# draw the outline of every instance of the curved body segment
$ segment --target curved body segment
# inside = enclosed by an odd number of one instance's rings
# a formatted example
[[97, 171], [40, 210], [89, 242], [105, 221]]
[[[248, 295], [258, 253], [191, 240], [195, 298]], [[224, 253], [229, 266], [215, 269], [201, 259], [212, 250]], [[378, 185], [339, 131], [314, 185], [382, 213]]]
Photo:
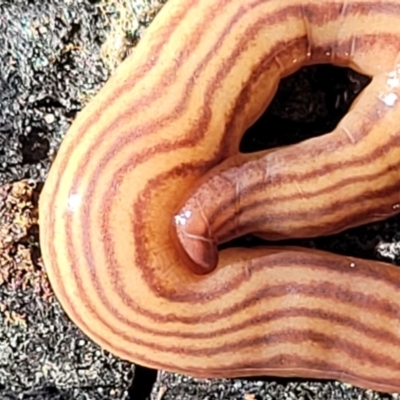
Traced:
[[[400, 1], [340, 0], [169, 0], [133, 53], [73, 123], [54, 162], [40, 199], [41, 248], [46, 268], [55, 293], [72, 320], [93, 340], [120, 357], [143, 365], [203, 377], [227, 377], [253, 375], [294, 376], [343, 380], [363, 387], [386, 391], [400, 391], [400, 271], [392, 265], [299, 248], [228, 249], [217, 254], [215, 245], [250, 231], [272, 239], [323, 235], [399, 213], [400, 194], [400, 114], [399, 89]], [[241, 134], [261, 115], [276, 91], [280, 78], [304, 65], [317, 63], [347, 65], [372, 77], [372, 82], [333, 132], [298, 144], [263, 153], [239, 154]]]

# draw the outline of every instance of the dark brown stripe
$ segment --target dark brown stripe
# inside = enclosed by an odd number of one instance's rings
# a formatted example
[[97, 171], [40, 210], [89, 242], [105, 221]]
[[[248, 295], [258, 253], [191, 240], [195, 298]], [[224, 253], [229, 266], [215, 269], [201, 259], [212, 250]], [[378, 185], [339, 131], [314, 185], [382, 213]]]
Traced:
[[[375, 200], [389, 198], [393, 199], [392, 204], [399, 201], [400, 182], [399, 182], [378, 191], [373, 194], [368, 194], [362, 198], [362, 201], [371, 200], [369, 207], [364, 206], [362, 210], [351, 214], [347, 214], [340, 218], [336, 218], [334, 226], [336, 228], [329, 231], [333, 234], [355, 226], [354, 221], [358, 221], [360, 225], [362, 223], [372, 222], [373, 215], [381, 217], [393, 215], [398, 213], [396, 209], [391, 209], [392, 213], [384, 212], [382, 205], [374, 206], [373, 201]], [[328, 214], [334, 212], [335, 208], [350, 206], [358, 196], [354, 196], [353, 202], [350, 200], [334, 203], [330, 207], [322, 208], [315, 208], [309, 212], [292, 214], [292, 213], [282, 214], [258, 218], [257, 222], [273, 222], [282, 221], [288, 219], [292, 219], [292, 221], [300, 221], [306, 218], [315, 220], [314, 228], [318, 227], [317, 220], [324, 213]], [[250, 219], [248, 223], [242, 227], [244, 233], [253, 233], [254, 229], [251, 223], [256, 223]], [[287, 236], [281, 236], [275, 235], [272, 240], [283, 239], [287, 239]], [[302, 235], [303, 238], [307, 236], [310, 237], [308, 230], [307, 234]], [[310, 225], [308, 229], [312, 230], [314, 226]], [[292, 238], [296, 235], [293, 234]]]
[[[252, 195], [255, 193], [265, 191], [268, 186], [269, 191], [276, 180], [280, 184], [284, 183], [287, 184], [292, 182], [301, 183], [320, 177], [339, 170], [350, 170], [350, 168], [364, 165], [373, 162], [377, 159], [382, 157], [382, 154], [387, 153], [392, 149], [400, 146], [400, 131], [394, 133], [389, 141], [376, 148], [365, 156], [359, 156], [355, 155], [351, 159], [323, 165], [320, 169], [317, 168], [307, 173], [303, 173], [300, 175], [287, 173], [277, 174], [274, 175], [274, 182], [269, 181], [256, 183], [243, 189], [243, 197]], [[312, 192], [305, 192], [301, 194], [305, 197], [309, 198], [334, 192], [337, 188], [372, 179], [376, 179], [396, 169], [400, 169], [400, 162], [394, 165], [386, 167], [383, 172], [354, 178], [344, 178], [340, 183], [336, 183], [319, 190]], [[221, 225], [214, 225], [216, 220], [221, 213], [231, 207], [235, 204], [236, 199], [230, 198], [219, 206], [213, 213], [208, 216], [209, 223], [217, 232]], [[240, 209], [243, 213], [260, 205], [265, 204], [264, 201], [256, 201]], [[363, 131], [366, 135], [374, 126], [373, 121], [366, 121]], [[274, 198], [274, 201], [288, 201], [297, 197], [296, 195], [289, 196], [285, 195], [280, 197]], [[381, 111], [382, 115], [385, 114], [384, 110], [391, 111], [387, 107], [383, 107]], [[375, 105], [377, 106], [382, 101], [378, 100]], [[316, 157], [316, 154], [311, 154], [310, 158]], [[225, 223], [230, 222], [227, 220], [222, 222]]]
[[[387, 375], [378, 377], [362, 374], [357, 370], [357, 375], [347, 367], [337, 363], [313, 358], [306, 358], [293, 354], [282, 353], [283, 354], [258, 361], [244, 361], [240, 363], [224, 364], [224, 368], [215, 370], [211, 368], [204, 369], [198, 368], [196, 376], [209, 377], [211, 373], [212, 377], [222, 377], [226, 378], [228, 373], [231, 376], [238, 376], [239, 371], [245, 376], [251, 376], [258, 375], [260, 370], [275, 374], [272, 376], [281, 376], [285, 377], [292, 376], [299, 376], [317, 379], [331, 379], [356, 383], [357, 382], [364, 387], [373, 387], [378, 390], [397, 392], [400, 382], [392, 378], [388, 378]], [[191, 375], [191, 370], [176, 366], [177, 370], [184, 374]]]
[[[244, 320], [238, 324], [232, 325], [227, 328], [221, 328], [203, 332], [197, 331], [184, 332], [159, 329], [141, 325], [130, 321], [128, 325], [136, 329], [137, 331], [152, 335], [163, 337], [171, 337], [177, 339], [208, 339], [225, 335], [231, 335], [252, 326], [254, 327], [292, 317], [306, 317], [310, 319], [317, 319], [323, 321], [327, 321], [339, 326], [355, 331], [362, 335], [378, 341], [382, 344], [386, 343], [392, 346], [400, 346], [400, 337], [387, 330], [373, 327], [348, 316], [326, 310], [317, 308], [313, 309], [302, 307], [292, 307], [283, 309], [275, 310]], [[192, 319], [191, 324], [198, 325]], [[127, 336], [127, 340], [130, 340], [131, 336]], [[219, 321], [219, 318], [214, 319]], [[134, 341], [136, 336], [133, 336]]]
[[[237, 227], [236, 237], [257, 231], [255, 227], [268, 222], [274, 223], [285, 220], [296, 221], [300, 221], [304, 220], [315, 221], [314, 227], [310, 224], [308, 229], [313, 230], [319, 225], [318, 220], [321, 215], [332, 215], [339, 212], [346, 207], [346, 213], [343, 217], [335, 218], [335, 230], [329, 229], [332, 233], [341, 231], [347, 228], [354, 226], [354, 221], [367, 221], [371, 219], [371, 215], [382, 215], [384, 211], [382, 204], [376, 205], [376, 201], [380, 199], [385, 199], [388, 204], [393, 197], [400, 201], [400, 181], [385, 187], [381, 189], [363, 193], [361, 211], [355, 212], [351, 214], [346, 206], [351, 206], [361, 201], [359, 192], [350, 197], [339, 199], [328, 206], [314, 207], [306, 212], [291, 212], [275, 214], [269, 212], [267, 215], [255, 218], [244, 218], [246, 223]], [[345, 179], [341, 182], [311, 193], [303, 192], [302, 197], [309, 198], [334, 193], [337, 189], [352, 185], [356, 183], [377, 180], [384, 177], [391, 168], [390, 166], [380, 173], [367, 175], [362, 178], [351, 178]], [[233, 237], [221, 237], [221, 231], [227, 236], [230, 232], [224, 232], [226, 226], [233, 223], [237, 215], [233, 213], [226, 219], [213, 226], [213, 222], [230, 206], [235, 204], [231, 202], [226, 202], [214, 212], [209, 220], [214, 236], [219, 238], [221, 243]], [[297, 195], [287, 195], [279, 197], [275, 197], [271, 200], [265, 200], [255, 201], [241, 209], [242, 214], [253, 211], [260, 207], [265, 207], [274, 202], [285, 202], [296, 199]], [[389, 210], [385, 205], [385, 215], [389, 216], [391, 210], [394, 215], [397, 211], [393, 209]], [[277, 233], [273, 240], [286, 238], [285, 236], [279, 237]], [[396, 166], [400, 172], [400, 161]], [[391, 203], [397, 203], [394, 198]], [[302, 238], [307, 237], [303, 233]], [[400, 132], [398, 142], [400, 143]]]
[[[195, 347], [197, 348], [184, 347], [182, 344], [170, 346], [158, 344], [154, 339], [146, 340], [140, 339], [135, 335], [130, 336], [123, 332], [112, 331], [125, 340], [161, 353], [165, 352], [180, 355], [184, 355], [198, 357], [211, 356], [227, 352], [239, 352], [244, 349], [259, 346], [264, 343], [273, 346], [285, 343], [299, 344], [311, 341], [315, 344], [320, 344], [321, 347], [340, 350], [352, 358], [364, 362], [374, 363], [377, 365], [393, 365], [395, 368], [400, 369], [400, 361], [392, 358], [387, 354], [382, 354], [366, 349], [355, 342], [338, 337], [332, 331], [328, 335], [309, 329], [284, 329], [263, 334], [262, 336], [253, 336], [249, 338], [234, 341], [230, 340], [228, 343], [218, 346]], [[377, 331], [377, 338], [382, 339], [385, 335], [385, 331], [381, 332]], [[351, 324], [349, 328], [361, 328], [361, 326]], [[116, 344], [112, 344], [115, 349], [119, 348]], [[397, 343], [400, 338], [396, 338]], [[302, 316], [300, 312], [298, 316]]]
[[147, 346], [143, 343], [145, 347], [156, 349], [160, 352], [169, 352], [178, 355], [187, 355], [199, 357], [207, 357], [223, 353], [240, 353], [242, 350], [263, 345], [276, 346], [287, 343], [294, 344], [306, 344], [311, 341], [313, 344], [326, 349], [335, 349], [346, 354], [354, 360], [358, 360], [360, 364], [369, 363], [382, 366], [390, 366], [400, 370], [400, 361], [387, 354], [379, 353], [371, 349], [367, 349], [358, 343], [356, 338], [352, 341], [340, 337], [334, 332], [330, 332], [326, 334], [310, 329], [281, 329], [264, 334], [261, 336], [255, 336], [227, 343], [219, 346], [188, 348], [180, 345], [172, 346], [165, 346], [154, 343], [154, 341], [148, 342]]
[[[328, 272], [332, 272], [347, 275], [349, 279], [355, 280], [359, 278], [372, 280], [383, 283], [394, 290], [400, 290], [400, 283], [398, 279], [394, 280], [392, 275], [372, 268], [367, 268], [367, 261], [363, 261], [363, 268], [350, 268], [351, 259], [324, 260], [324, 253], [317, 259], [301, 252], [288, 254], [282, 252], [282, 254], [274, 255], [273, 260], [266, 264], [266, 258], [260, 258], [252, 262], [248, 270], [250, 275], [260, 272], [266, 274], [268, 269], [278, 268], [283, 270], [283, 275], [285, 270], [301, 266], [306, 270], [315, 270], [315, 276], [320, 272], [323, 277]], [[317, 285], [292, 284], [291, 289], [293, 294], [301, 295], [313, 298], [328, 299], [346, 304], [355, 305], [359, 304], [361, 308], [367, 307], [369, 310], [396, 320], [398, 319], [398, 308], [387, 300], [377, 300], [373, 295], [352, 291], [344, 290], [333, 283], [321, 280]], [[212, 323], [222, 319], [227, 318], [268, 299], [283, 297], [288, 294], [288, 286], [284, 285], [269, 285], [249, 294], [247, 299], [230, 307], [201, 316], [202, 323]], [[207, 297], [202, 293], [195, 293], [182, 289], [175, 296], [170, 293], [160, 293], [160, 296], [166, 297], [171, 301], [195, 304], [211, 301], [238, 289], [246, 280], [246, 273], [244, 272], [228, 283], [214, 292], [207, 292]], [[173, 322], [197, 325], [200, 316], [185, 317], [174, 314], [157, 313], [144, 309], [136, 304], [131, 298], [126, 298], [126, 305], [138, 314], [148, 317], [159, 323]], [[110, 313], [114, 315], [122, 322], [139, 330], [140, 325], [124, 316], [111, 304], [107, 304]], [[81, 298], [85, 299], [84, 293]]]

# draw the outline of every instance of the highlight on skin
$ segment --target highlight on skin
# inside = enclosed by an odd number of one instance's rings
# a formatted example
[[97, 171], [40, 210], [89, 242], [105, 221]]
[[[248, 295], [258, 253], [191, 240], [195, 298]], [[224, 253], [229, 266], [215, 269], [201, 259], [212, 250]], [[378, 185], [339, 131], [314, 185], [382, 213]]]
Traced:
[[[274, 239], [323, 235], [400, 212], [400, 108], [399, 97], [400, 1], [342, 0], [169, 0], [133, 53], [73, 123], [57, 155], [40, 198], [41, 250], [51, 284], [67, 314], [93, 341], [122, 358], [146, 366], [202, 377], [227, 377], [257, 375], [290, 376], [342, 380], [366, 388], [391, 392], [400, 390], [400, 333], [399, 329], [400, 271], [392, 265], [356, 259], [310, 249], [262, 247], [254, 249], [231, 248], [216, 254], [214, 245], [249, 231]], [[274, 95], [280, 78], [307, 64], [331, 63], [350, 67], [372, 77], [372, 81], [334, 131], [319, 138], [263, 153], [240, 154], [238, 150], [242, 133], [260, 116]]]

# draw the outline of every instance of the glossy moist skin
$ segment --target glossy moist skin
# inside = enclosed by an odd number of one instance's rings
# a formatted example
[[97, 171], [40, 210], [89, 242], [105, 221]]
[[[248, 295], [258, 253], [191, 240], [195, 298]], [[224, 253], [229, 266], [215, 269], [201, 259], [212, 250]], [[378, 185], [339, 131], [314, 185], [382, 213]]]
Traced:
[[[242, 0], [169, 0], [133, 53], [74, 122], [61, 147], [40, 198], [41, 247], [46, 268], [56, 295], [73, 321], [96, 342], [113, 353], [139, 364], [201, 377], [223, 377], [265, 375], [339, 379], [366, 388], [388, 391], [400, 391], [400, 271], [394, 266], [301, 248], [232, 248], [216, 254], [215, 244], [250, 231], [272, 239], [323, 235], [395, 214], [400, 208], [400, 106], [399, 97], [400, 1]], [[344, 64], [374, 78], [333, 133], [295, 145], [263, 153], [239, 154], [238, 149], [243, 131], [257, 119], [273, 97], [280, 78], [304, 65], [318, 63]]]

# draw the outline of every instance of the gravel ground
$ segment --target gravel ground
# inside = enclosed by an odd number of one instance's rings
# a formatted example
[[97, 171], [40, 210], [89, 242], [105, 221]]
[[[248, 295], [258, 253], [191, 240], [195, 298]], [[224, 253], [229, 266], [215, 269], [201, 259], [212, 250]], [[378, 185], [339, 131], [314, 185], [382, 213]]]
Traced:
[[[142, 368], [135, 368], [103, 351], [84, 336], [66, 317], [47, 285], [37, 242], [37, 197], [52, 160], [65, 133], [77, 113], [106, 81], [113, 69], [131, 50], [164, 1], [147, 0], [0, 0], [0, 171], [0, 185], [15, 184], [1, 188], [0, 195], [1, 240], [5, 243], [1, 249], [0, 266], [0, 399], [133, 399], [137, 400], [202, 399], [388, 399], [397, 397], [357, 389], [337, 382], [297, 381], [268, 379], [262, 380], [196, 380], [160, 371], [151, 395], [150, 391], [156, 372]], [[276, 99], [259, 123], [245, 135], [242, 145], [244, 151], [291, 143], [332, 129], [349, 106], [355, 95], [368, 83], [367, 79], [347, 70], [329, 67], [312, 67], [286, 79]], [[295, 243], [371, 259], [382, 259], [400, 264], [400, 217], [329, 237]], [[279, 127], [273, 135], [264, 133], [272, 123]], [[251, 245], [258, 240], [248, 236], [241, 241]]]

